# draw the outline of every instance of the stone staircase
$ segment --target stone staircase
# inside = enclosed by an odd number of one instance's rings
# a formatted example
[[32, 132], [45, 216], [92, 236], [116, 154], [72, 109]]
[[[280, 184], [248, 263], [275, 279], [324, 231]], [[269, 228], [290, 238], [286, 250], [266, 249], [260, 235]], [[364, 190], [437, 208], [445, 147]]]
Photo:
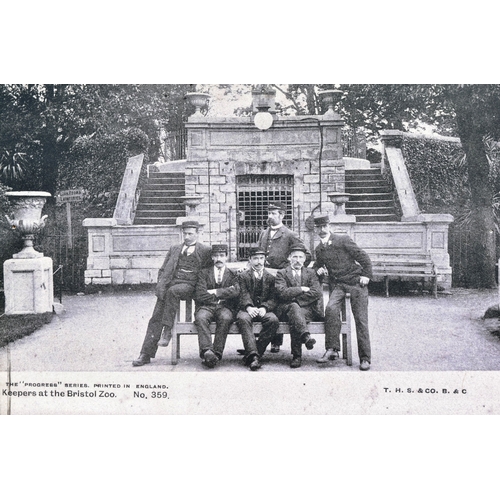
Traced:
[[371, 169], [346, 170], [345, 187], [345, 192], [351, 196], [346, 204], [345, 209], [347, 215], [356, 215], [356, 222], [384, 222], [399, 221], [394, 204], [393, 195], [387, 183], [383, 177], [380, 169], [370, 168]]
[[151, 172], [149, 176], [147, 184], [142, 188], [134, 219], [134, 225], [169, 225], [177, 223], [175, 218], [185, 216], [186, 210], [181, 197], [185, 195], [185, 174], [178, 172]]

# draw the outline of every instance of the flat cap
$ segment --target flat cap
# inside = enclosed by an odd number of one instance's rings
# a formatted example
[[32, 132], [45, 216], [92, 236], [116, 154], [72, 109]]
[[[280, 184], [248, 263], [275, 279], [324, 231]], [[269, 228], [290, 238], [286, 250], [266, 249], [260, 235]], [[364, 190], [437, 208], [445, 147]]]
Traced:
[[212, 244], [211, 252], [212, 254], [219, 253], [223, 253], [228, 254], [228, 245], [224, 244], [214, 244], [213, 246]]
[[261, 255], [259, 254], [266, 255], [266, 251], [263, 248], [259, 247], [251, 247], [249, 251], [249, 256], [251, 257], [255, 255]]
[[183, 230], [184, 229], [189, 228], [194, 228], [199, 229], [200, 225], [198, 221], [190, 220], [186, 221], [183, 221], [181, 226]]
[[267, 210], [269, 211], [273, 210], [277, 210], [285, 212], [287, 211], [287, 208], [285, 204], [280, 202], [272, 202], [268, 205]]
[[305, 253], [306, 254], [307, 254], [307, 250], [305, 246], [304, 245], [296, 244], [298, 245], [293, 245], [289, 250], [289, 256], [292, 252], [296, 251], [300, 251]]

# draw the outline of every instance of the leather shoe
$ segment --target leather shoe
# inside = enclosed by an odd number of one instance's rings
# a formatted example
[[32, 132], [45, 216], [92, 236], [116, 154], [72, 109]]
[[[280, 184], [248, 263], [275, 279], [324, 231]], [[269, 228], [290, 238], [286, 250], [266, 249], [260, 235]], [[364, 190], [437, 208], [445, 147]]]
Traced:
[[294, 358], [293, 358], [290, 364], [290, 368], [297, 368], [301, 367], [301, 357], [296, 357]]
[[164, 330], [161, 335], [160, 340], [159, 340], [157, 345], [160, 347], [167, 347], [169, 344], [172, 337], [172, 333], [173, 332]]
[[316, 341], [313, 337], [312, 339], [308, 333], [303, 336], [303, 343], [304, 343], [307, 350], [311, 350], [313, 349], [315, 344], [316, 344]]
[[272, 344], [270, 351], [272, 353], [279, 353], [280, 351], [280, 346], [275, 344]]
[[217, 364], [219, 359], [218, 358], [216, 354], [211, 350], [207, 350], [204, 354], [204, 364], [209, 368], [214, 368]]
[[151, 357], [145, 354], [140, 354], [139, 358], [135, 360], [132, 362], [132, 366], [136, 367], [151, 363], [150, 362]]
[[261, 365], [257, 356], [254, 356], [253, 360], [250, 362], [249, 367], [251, 371], [255, 371], [261, 368]]
[[360, 364], [360, 370], [365, 371], [369, 370], [370, 368], [370, 362], [366, 360], [362, 360]]
[[329, 361], [331, 361], [335, 360], [339, 358], [339, 354], [338, 351], [335, 351], [331, 349], [328, 349], [321, 358], [317, 359], [316, 362], [321, 364], [326, 363]]
[[240, 355], [244, 355], [246, 354], [246, 350], [244, 349], [237, 349], [237, 354]]

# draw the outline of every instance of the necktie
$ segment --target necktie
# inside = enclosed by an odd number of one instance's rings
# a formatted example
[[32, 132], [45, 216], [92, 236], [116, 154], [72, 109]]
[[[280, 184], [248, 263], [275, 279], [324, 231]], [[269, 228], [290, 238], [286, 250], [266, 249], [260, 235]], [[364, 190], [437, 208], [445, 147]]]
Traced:
[[189, 255], [188, 254], [188, 250], [195, 245], [186, 245], [186, 247], [182, 253], [185, 256]]
[[222, 270], [220, 269], [218, 269], [217, 278], [217, 283], [219, 286], [222, 282]]
[[293, 275], [294, 273], [295, 282], [297, 286], [301, 286], [301, 281], [300, 276], [298, 271], [294, 271]]

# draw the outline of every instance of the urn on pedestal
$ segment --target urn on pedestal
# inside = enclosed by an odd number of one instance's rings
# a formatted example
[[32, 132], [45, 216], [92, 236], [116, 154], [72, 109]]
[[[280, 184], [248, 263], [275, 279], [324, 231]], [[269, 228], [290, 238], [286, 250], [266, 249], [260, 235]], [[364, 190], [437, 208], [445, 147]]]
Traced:
[[12, 258], [5, 261], [3, 266], [4, 271], [5, 315], [34, 314], [52, 312], [53, 306], [53, 272], [52, 259], [33, 249], [33, 241], [35, 234], [44, 227], [47, 216], [40, 215], [46, 199], [51, 193], [23, 191], [6, 193], [12, 204], [13, 212], [12, 218], [6, 215], [6, 217], [13, 230], [20, 233], [24, 241], [24, 248]]
[[13, 219], [6, 215], [6, 217], [12, 229], [20, 234], [24, 241], [23, 249], [18, 253], [13, 255], [13, 258], [17, 259], [42, 258], [44, 254], [33, 249], [33, 240], [36, 233], [45, 226], [45, 222], [47, 215], [42, 216], [41, 213], [46, 200], [51, 194], [47, 192], [29, 191], [14, 191], [5, 193], [10, 200], [13, 207]]

